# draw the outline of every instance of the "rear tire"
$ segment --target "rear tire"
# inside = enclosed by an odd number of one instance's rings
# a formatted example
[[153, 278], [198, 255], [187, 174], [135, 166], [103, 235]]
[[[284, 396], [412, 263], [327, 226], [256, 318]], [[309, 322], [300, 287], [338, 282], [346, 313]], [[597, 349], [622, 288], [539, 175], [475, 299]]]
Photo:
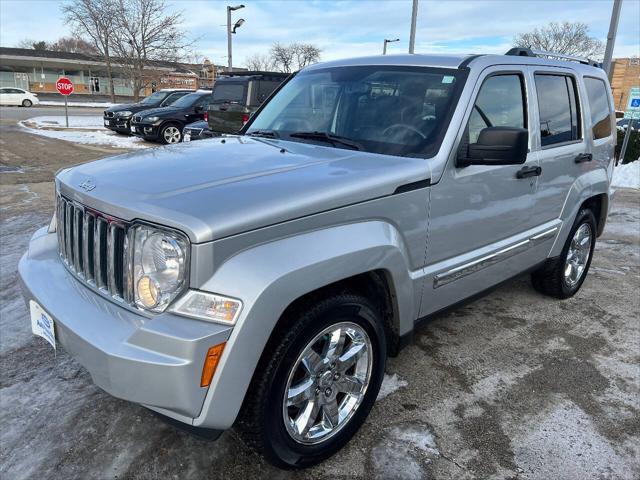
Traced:
[[329, 296], [294, 313], [286, 320], [286, 328], [277, 330], [266, 346], [245, 399], [236, 427], [245, 443], [277, 467], [290, 469], [312, 466], [328, 458], [344, 446], [360, 428], [374, 404], [382, 382], [386, 360], [386, 341], [380, 313], [368, 299], [359, 295], [344, 293]]
[[538, 270], [532, 274], [532, 282], [535, 289], [543, 294], [561, 299], [565, 299], [575, 295], [582, 285], [588, 272], [593, 255], [596, 238], [596, 221], [593, 212], [589, 209], [581, 209], [578, 214], [569, 234], [560, 256], [549, 260]]
[[28, 108], [32, 106], [33, 104], [31, 100], [26, 99], [22, 101], [22, 106]]

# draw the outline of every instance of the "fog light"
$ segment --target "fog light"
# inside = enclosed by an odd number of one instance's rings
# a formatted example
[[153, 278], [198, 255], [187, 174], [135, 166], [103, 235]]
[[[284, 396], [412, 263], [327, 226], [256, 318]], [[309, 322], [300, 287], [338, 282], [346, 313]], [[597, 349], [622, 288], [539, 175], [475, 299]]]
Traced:
[[204, 362], [201, 379], [200, 387], [208, 387], [211, 383], [214, 374], [223, 351], [225, 343], [223, 343], [212, 347], [208, 349], [207, 355]]
[[235, 324], [242, 308], [242, 304], [239, 300], [233, 299], [210, 293], [193, 290], [189, 290], [184, 296], [176, 301], [172, 310], [176, 313], [189, 317], [231, 325]]
[[143, 276], [138, 282], [138, 294], [139, 298], [143, 304], [147, 308], [151, 308], [155, 307], [158, 303], [159, 295], [159, 291], [158, 284], [153, 279], [148, 276]]

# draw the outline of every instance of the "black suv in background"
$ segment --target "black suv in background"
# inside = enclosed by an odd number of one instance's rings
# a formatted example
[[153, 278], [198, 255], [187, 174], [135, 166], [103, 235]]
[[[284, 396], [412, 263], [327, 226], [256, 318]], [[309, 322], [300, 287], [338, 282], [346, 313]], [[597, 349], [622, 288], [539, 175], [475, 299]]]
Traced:
[[118, 133], [126, 134], [130, 134], [130, 120], [133, 114], [147, 109], [171, 105], [175, 101], [183, 96], [196, 91], [192, 89], [163, 89], [145, 98], [140, 102], [133, 104], [123, 104], [112, 106], [104, 111], [104, 125], [105, 127]]
[[182, 131], [185, 125], [203, 119], [211, 96], [211, 90], [199, 90], [193, 93], [189, 93], [168, 106], [140, 111], [131, 118], [131, 133], [150, 141], [159, 141], [166, 144], [182, 142]]
[[249, 72], [237, 72], [218, 78], [214, 85], [208, 112], [208, 121], [210, 129], [216, 133], [237, 133], [249, 119], [250, 116], [289, 75], [285, 73], [271, 72], [247, 71]]

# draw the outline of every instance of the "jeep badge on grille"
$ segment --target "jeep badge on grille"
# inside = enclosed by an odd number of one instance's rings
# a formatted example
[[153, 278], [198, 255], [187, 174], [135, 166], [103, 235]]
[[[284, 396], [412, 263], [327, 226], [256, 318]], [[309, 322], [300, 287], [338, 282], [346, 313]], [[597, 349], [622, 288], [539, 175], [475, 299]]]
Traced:
[[90, 179], [87, 179], [78, 186], [88, 192], [89, 191], [93, 190], [96, 186]]

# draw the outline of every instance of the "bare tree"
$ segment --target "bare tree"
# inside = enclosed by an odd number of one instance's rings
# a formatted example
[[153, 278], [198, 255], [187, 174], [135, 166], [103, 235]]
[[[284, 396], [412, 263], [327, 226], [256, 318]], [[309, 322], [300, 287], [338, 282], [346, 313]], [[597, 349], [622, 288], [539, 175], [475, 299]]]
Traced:
[[125, 73], [130, 79], [133, 85], [135, 101], [139, 99], [140, 91], [153, 80], [146, 74], [145, 67], [151, 66], [156, 62], [175, 62], [184, 57], [191, 44], [185, 41], [185, 34], [180, 28], [182, 21], [182, 16], [181, 12], [168, 14], [165, 0], [117, 0], [117, 34], [114, 39], [114, 49], [125, 69]]
[[100, 53], [93, 44], [81, 38], [75, 37], [61, 37], [55, 42], [48, 44], [48, 49], [55, 51], [74, 53], [79, 53], [89, 55], [99, 55]]
[[269, 71], [275, 69], [273, 58], [267, 54], [263, 54], [257, 53], [250, 56], [246, 59], [246, 67], [251, 71]]
[[26, 49], [43, 50], [47, 50], [47, 43], [44, 41], [37, 41], [29, 38], [25, 38], [16, 43], [16, 47]]
[[283, 72], [288, 73], [302, 68], [316, 62], [320, 59], [321, 50], [317, 47], [311, 44], [295, 43], [288, 45], [283, 45], [276, 42], [272, 47], [269, 54], [275, 68]]
[[594, 37], [589, 36], [589, 28], [585, 23], [577, 22], [565, 22], [560, 23], [552, 22], [542, 28], [537, 28], [530, 32], [519, 34], [514, 37], [514, 46], [519, 47], [536, 49], [565, 54], [595, 58], [600, 58], [604, 51], [605, 47], [603, 42]]
[[113, 48], [113, 40], [116, 35], [114, 31], [116, 18], [116, 11], [114, 2], [110, 0], [72, 0], [62, 6], [65, 22], [71, 25], [77, 35], [86, 38], [89, 43], [93, 45], [105, 62], [111, 99], [115, 103], [115, 98], [111, 55]]

